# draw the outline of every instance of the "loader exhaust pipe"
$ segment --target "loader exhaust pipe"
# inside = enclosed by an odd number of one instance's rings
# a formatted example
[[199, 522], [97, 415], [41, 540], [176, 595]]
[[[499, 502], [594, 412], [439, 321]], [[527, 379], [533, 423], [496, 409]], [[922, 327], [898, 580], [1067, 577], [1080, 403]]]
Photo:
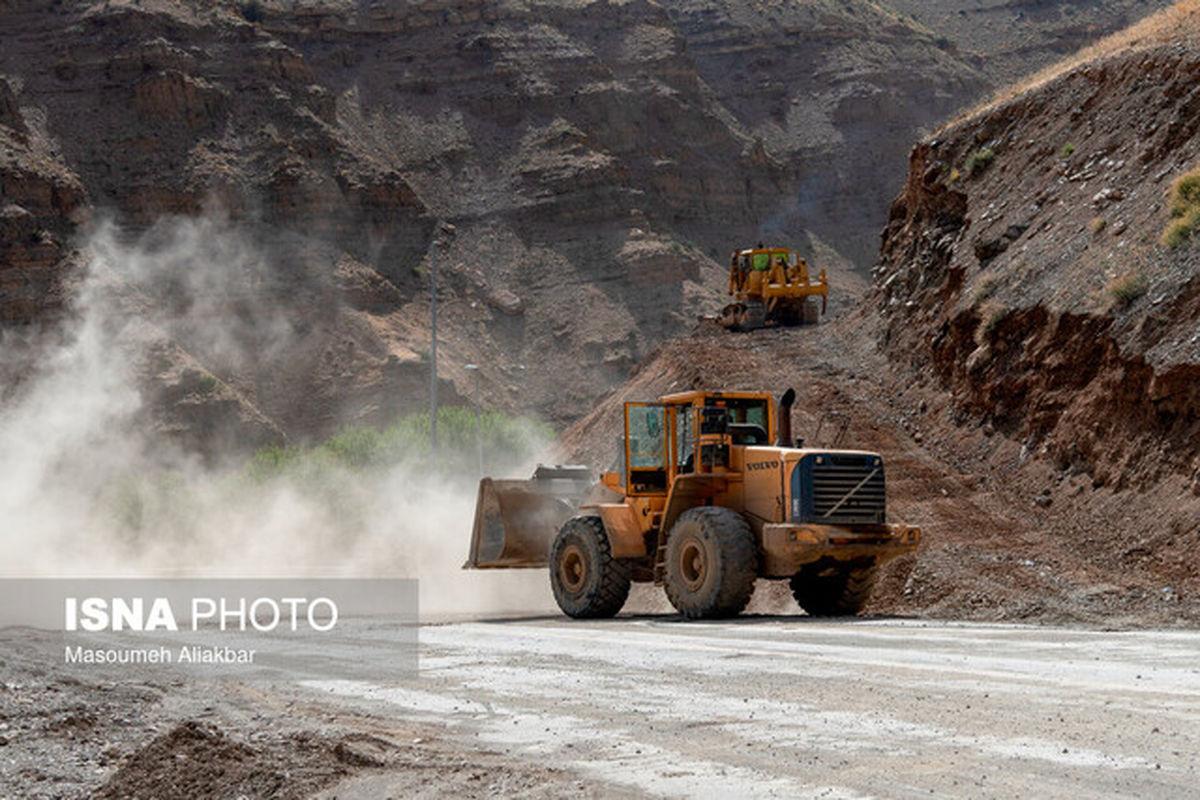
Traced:
[[793, 446], [791, 418], [791, 411], [796, 395], [794, 389], [788, 388], [779, 400], [777, 419], [777, 440], [774, 446], [787, 447]]

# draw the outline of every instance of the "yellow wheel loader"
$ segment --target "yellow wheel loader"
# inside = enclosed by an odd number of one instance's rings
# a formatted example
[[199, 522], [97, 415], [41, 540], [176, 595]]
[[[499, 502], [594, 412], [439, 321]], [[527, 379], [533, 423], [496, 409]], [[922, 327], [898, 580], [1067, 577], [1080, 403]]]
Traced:
[[760, 243], [757, 247], [734, 252], [731, 257], [728, 293], [734, 300], [723, 308], [718, 320], [722, 326], [734, 330], [751, 330], [769, 325], [818, 324], [819, 316], [825, 314], [829, 285], [823, 268], [816, 281], [811, 281], [807, 262], [796, 253], [785, 248], [765, 247]]
[[481, 480], [467, 568], [549, 567], [551, 588], [564, 613], [577, 618], [612, 617], [623, 607], [633, 581], [662, 585], [672, 605], [688, 619], [733, 616], [745, 608], [757, 578], [789, 579], [794, 597], [810, 615], [856, 615], [866, 606], [879, 564], [918, 548], [920, 529], [886, 522], [884, 465], [879, 454], [855, 450], [806, 448], [791, 438], [792, 390], [787, 390], [774, 414], [770, 393], [698, 391], [667, 395], [654, 402], [624, 404], [625, 431], [617, 466], [594, 483], [587, 467], [539, 467], [531, 480]]

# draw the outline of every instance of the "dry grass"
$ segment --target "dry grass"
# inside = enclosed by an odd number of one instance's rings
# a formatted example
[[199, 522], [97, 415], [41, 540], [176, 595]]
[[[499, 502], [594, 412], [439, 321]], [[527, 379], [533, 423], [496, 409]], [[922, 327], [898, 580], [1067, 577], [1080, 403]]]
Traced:
[[994, 150], [987, 148], [982, 148], [970, 154], [965, 161], [963, 169], [970, 177], [984, 169], [995, 159], [996, 154]]
[[1118, 277], [1108, 284], [1107, 290], [1118, 308], [1125, 308], [1148, 292], [1149, 284], [1144, 274], [1137, 272]]
[[978, 305], [991, 298], [1002, 285], [1002, 281], [998, 277], [992, 276], [980, 281], [974, 292], [972, 300], [973, 304]]
[[1052, 80], [1086, 63], [1119, 54], [1146, 49], [1169, 42], [1200, 42], [1200, 0], [1182, 0], [1171, 7], [1156, 13], [1124, 30], [1108, 36], [1068, 57], [1033, 74], [1021, 81], [1001, 90], [991, 98], [963, 113], [940, 129], [944, 130], [983, 113], [1025, 92], [1042, 87]]
[[1196, 168], [1176, 178], [1169, 192], [1168, 207], [1171, 219], [1162, 235], [1162, 242], [1169, 247], [1176, 248], [1188, 243], [1200, 228], [1200, 168]]
[[1009, 311], [1003, 304], [989, 299], [981, 305], [978, 310], [980, 322], [974, 333], [974, 342], [981, 347], [990, 347], [994, 342], [997, 329], [1000, 323]]
[[1162, 243], [1173, 249], [1181, 247], [1190, 241], [1200, 225], [1200, 208], [1192, 210], [1186, 214], [1169, 222], [1162, 235], [1161, 239]]
[[1172, 184], [1169, 201], [1169, 210], [1172, 216], [1181, 217], [1200, 205], [1200, 168], [1196, 168], [1178, 177]]

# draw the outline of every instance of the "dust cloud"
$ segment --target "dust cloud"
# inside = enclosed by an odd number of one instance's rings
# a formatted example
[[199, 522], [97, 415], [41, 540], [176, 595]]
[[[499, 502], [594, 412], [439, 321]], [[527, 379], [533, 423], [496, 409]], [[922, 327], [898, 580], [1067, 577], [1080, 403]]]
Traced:
[[[183, 341], [229, 371], [287, 356], [293, 343], [295, 313], [323, 313], [321, 309], [290, 308], [269, 301], [272, 288], [297, 279], [292, 263], [287, 274], [245, 235], [219, 219], [165, 221], [132, 241], [111, 225], [99, 225], [83, 249], [87, 263], [72, 288], [68, 320], [53, 331], [4, 330], [0, 336], [0, 576], [9, 577], [285, 577], [409, 577], [419, 579], [422, 615], [550, 610], [554, 608], [544, 571], [463, 572], [473, 519], [476, 475], [449, 485], [436, 478], [422, 458], [398, 456], [394, 462], [357, 470], [313, 459], [320, 469], [298, 469], [257, 479], [250, 474], [245, 448], [202, 458], [156, 424], [145, 375], [155, 356]], [[504, 464], [508, 475], [528, 476], [530, 464]]]

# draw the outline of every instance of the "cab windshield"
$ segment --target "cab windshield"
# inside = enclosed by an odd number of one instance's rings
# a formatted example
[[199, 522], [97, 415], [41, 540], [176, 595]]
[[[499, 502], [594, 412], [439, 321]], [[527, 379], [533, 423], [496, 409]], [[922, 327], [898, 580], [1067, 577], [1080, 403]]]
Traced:
[[724, 402], [729, 414], [729, 420], [731, 424], [746, 424], [757, 425], [766, 430], [767, 426], [767, 403], [762, 400], [725, 400]]

